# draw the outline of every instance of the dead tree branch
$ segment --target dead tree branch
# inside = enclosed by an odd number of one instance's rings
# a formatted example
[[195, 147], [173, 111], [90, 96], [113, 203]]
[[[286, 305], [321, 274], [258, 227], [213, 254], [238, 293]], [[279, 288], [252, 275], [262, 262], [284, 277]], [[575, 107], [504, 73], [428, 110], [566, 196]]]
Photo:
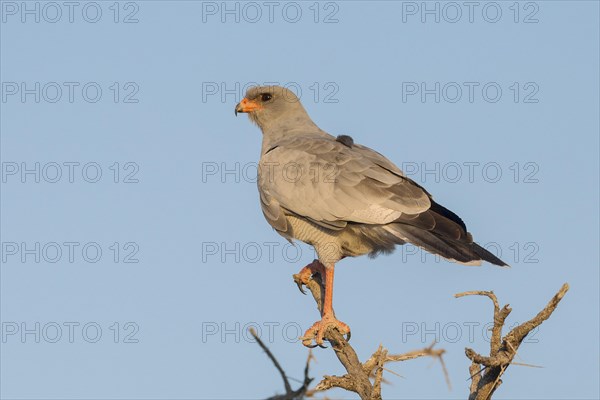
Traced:
[[[315, 387], [315, 391], [324, 391], [335, 387], [344, 389], [358, 394], [362, 400], [381, 400], [381, 386], [383, 378], [384, 365], [389, 362], [399, 362], [421, 357], [429, 356], [440, 360], [446, 380], [449, 384], [448, 374], [442, 357], [445, 350], [433, 349], [434, 344], [426, 348], [403, 354], [391, 355], [381, 345], [366, 362], [361, 363], [354, 349], [336, 329], [329, 329], [325, 335], [339, 360], [348, 372], [342, 376], [325, 376], [319, 384]], [[324, 289], [320, 275], [316, 274], [306, 285], [312, 294], [320, 313], [322, 309]], [[294, 274], [294, 280], [298, 283], [299, 277]]]
[[472, 361], [469, 371], [472, 379], [469, 400], [489, 400], [502, 382], [501, 377], [511, 363], [515, 364], [513, 360], [517, 353], [518, 348], [529, 333], [550, 317], [555, 310], [561, 300], [569, 289], [569, 285], [565, 283], [543, 310], [530, 320], [512, 329], [506, 336], [502, 337], [502, 330], [505, 321], [512, 310], [507, 304], [501, 310], [498, 301], [494, 293], [485, 291], [473, 291], [456, 294], [456, 298], [471, 295], [478, 295], [485, 296], [491, 299], [494, 305], [494, 321], [490, 346], [490, 353], [488, 357], [480, 355], [470, 348], [465, 349], [466, 356]]
[[284, 382], [285, 390], [285, 394], [280, 395], [276, 395], [267, 399], [268, 400], [302, 400], [307, 393], [309, 384], [314, 380], [309, 377], [309, 365], [312, 358], [312, 354], [310, 351], [304, 370], [304, 380], [302, 386], [298, 389], [294, 391], [291, 387], [288, 378], [280, 364], [268, 348], [262, 341], [253, 328], [250, 328], [249, 331], [259, 345], [267, 355], [279, 372]]

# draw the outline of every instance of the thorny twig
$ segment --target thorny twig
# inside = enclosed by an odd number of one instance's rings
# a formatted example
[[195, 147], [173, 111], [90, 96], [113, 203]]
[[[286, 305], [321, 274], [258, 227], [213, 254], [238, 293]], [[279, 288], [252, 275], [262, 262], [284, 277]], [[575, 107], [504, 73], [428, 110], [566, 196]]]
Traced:
[[473, 291], [456, 294], [456, 298], [471, 295], [478, 295], [485, 296], [491, 299], [494, 305], [494, 322], [490, 344], [490, 351], [489, 356], [482, 356], [469, 347], [465, 349], [466, 356], [472, 361], [469, 371], [472, 379], [469, 400], [489, 400], [495, 391], [502, 382], [501, 377], [510, 364], [518, 364], [512, 361], [517, 353], [518, 348], [529, 333], [550, 317], [555, 310], [561, 300], [569, 289], [569, 285], [565, 283], [543, 310], [530, 320], [514, 328], [502, 338], [502, 330], [505, 320], [512, 310], [507, 304], [501, 310], [498, 301], [494, 293], [485, 291]]

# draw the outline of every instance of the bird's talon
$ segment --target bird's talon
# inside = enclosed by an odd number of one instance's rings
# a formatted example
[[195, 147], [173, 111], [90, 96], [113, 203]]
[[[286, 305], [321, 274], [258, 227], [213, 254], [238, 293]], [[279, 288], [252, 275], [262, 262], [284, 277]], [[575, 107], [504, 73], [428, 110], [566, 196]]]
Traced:
[[298, 287], [301, 293], [306, 295], [307, 294], [303, 287], [308, 285], [308, 284], [313, 278], [314, 273], [319, 272], [315, 269], [314, 262], [304, 267], [299, 273], [298, 273], [293, 276], [294, 280]]
[[351, 337], [351, 333], [349, 330], [348, 333], [346, 335], [346, 341], [349, 342]]
[[297, 284], [298, 288], [302, 294], [306, 295], [306, 293], [304, 289], [303, 290], [303, 285], [304, 285], [300, 280], [296, 280], [295, 283]]
[[[312, 348], [318, 346], [322, 348], [328, 348], [323, 344], [324, 340], [329, 340], [326, 335], [330, 329], [336, 329], [341, 334], [347, 337], [347, 342], [350, 338], [350, 328], [344, 323], [336, 319], [330, 314], [325, 316], [324, 316], [322, 320], [317, 322], [310, 327], [300, 339], [304, 346]], [[316, 345], [312, 345], [313, 339]]]
[[313, 332], [307, 331], [304, 336], [300, 337], [299, 339], [305, 347], [312, 348], [318, 347], [317, 346], [317, 344], [312, 345], [312, 342], [315, 337], [315, 333]]

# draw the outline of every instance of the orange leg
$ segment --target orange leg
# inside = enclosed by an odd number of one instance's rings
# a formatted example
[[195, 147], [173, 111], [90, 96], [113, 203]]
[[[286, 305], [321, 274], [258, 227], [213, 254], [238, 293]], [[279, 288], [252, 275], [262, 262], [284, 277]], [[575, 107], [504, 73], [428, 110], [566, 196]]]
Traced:
[[309, 328], [301, 339], [303, 344], [308, 347], [313, 347], [312, 342], [314, 338], [316, 344], [322, 347], [325, 334], [329, 328], [336, 328], [342, 335], [347, 334], [350, 339], [350, 328], [344, 323], [336, 319], [332, 306], [334, 275], [334, 265], [326, 266], [317, 260], [300, 270], [297, 282], [301, 291], [304, 293], [301, 286], [303, 282], [305, 285], [311, 278], [314, 273], [319, 273], [324, 281], [325, 290], [323, 306], [321, 314], [322, 319], [314, 324]]

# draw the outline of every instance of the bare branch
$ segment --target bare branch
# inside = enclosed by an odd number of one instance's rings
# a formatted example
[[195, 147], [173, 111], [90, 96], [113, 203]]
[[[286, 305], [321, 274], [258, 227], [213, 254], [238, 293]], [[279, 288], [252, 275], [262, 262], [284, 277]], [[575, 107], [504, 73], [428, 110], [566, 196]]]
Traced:
[[549, 302], [544, 309], [539, 312], [536, 316], [527, 322], [520, 325], [511, 330], [506, 336], [505, 340], [512, 344], [518, 343], [520, 344], [529, 333], [550, 317], [566, 293], [569, 289], [569, 285], [565, 283], [553, 298]]
[[479, 295], [488, 297], [492, 300], [494, 307], [494, 325], [492, 331], [490, 356], [497, 353], [501, 345], [502, 329], [505, 320], [512, 310], [506, 305], [500, 310], [499, 304], [497, 298], [493, 292], [494, 291], [470, 291], [457, 294], [454, 296], [457, 298], [469, 295]]
[[492, 339], [490, 345], [490, 357], [483, 356], [469, 348], [465, 348], [465, 354], [472, 362], [469, 371], [472, 379], [469, 400], [489, 400], [495, 391], [502, 382], [501, 377], [510, 364], [524, 364], [512, 362], [516, 355], [517, 351], [522, 342], [529, 333], [550, 317], [568, 290], [569, 286], [566, 282], [543, 310], [530, 320], [512, 329], [507, 335], [502, 338], [501, 333], [506, 319], [512, 309], [507, 305], [500, 309], [497, 299], [493, 292], [477, 291], [459, 293], [454, 297], [461, 297], [469, 295], [481, 295], [489, 297], [494, 302], [494, 325], [492, 329]]
[[292, 389], [288, 379], [283, 369], [277, 360], [268, 348], [262, 341], [252, 326], [249, 330], [251, 334], [259, 345], [267, 355], [274, 365], [279, 372], [284, 382], [284, 386], [287, 394], [292, 392]]
[[[347, 371], [344, 376], [324, 376], [323, 380], [316, 386], [315, 391], [322, 391], [337, 387], [357, 393], [362, 400], [381, 400], [381, 385], [384, 381], [383, 377], [384, 365], [389, 362], [399, 362], [426, 356], [434, 357], [440, 360], [446, 380], [449, 386], [448, 374], [442, 357], [444, 350], [433, 349], [433, 344], [427, 348], [398, 355], [389, 355], [387, 350], [380, 346], [365, 363], [361, 363], [354, 349], [336, 329], [329, 329], [325, 335], [332, 347], [337, 357]], [[322, 304], [324, 289], [321, 278], [317, 273], [305, 286], [310, 290], [320, 312], [322, 308]], [[294, 280], [298, 283], [299, 275], [294, 275]]]
[[312, 358], [312, 354], [310, 351], [309, 354], [304, 371], [304, 378], [303, 385], [295, 391], [293, 391], [286, 375], [283, 369], [277, 360], [268, 348], [262, 341], [253, 328], [250, 328], [249, 331], [259, 345], [273, 363], [283, 379], [286, 392], [282, 395], [276, 395], [266, 400], [293, 400], [302, 399], [307, 392], [309, 384], [314, 380], [308, 376], [309, 370], [309, 365]]

